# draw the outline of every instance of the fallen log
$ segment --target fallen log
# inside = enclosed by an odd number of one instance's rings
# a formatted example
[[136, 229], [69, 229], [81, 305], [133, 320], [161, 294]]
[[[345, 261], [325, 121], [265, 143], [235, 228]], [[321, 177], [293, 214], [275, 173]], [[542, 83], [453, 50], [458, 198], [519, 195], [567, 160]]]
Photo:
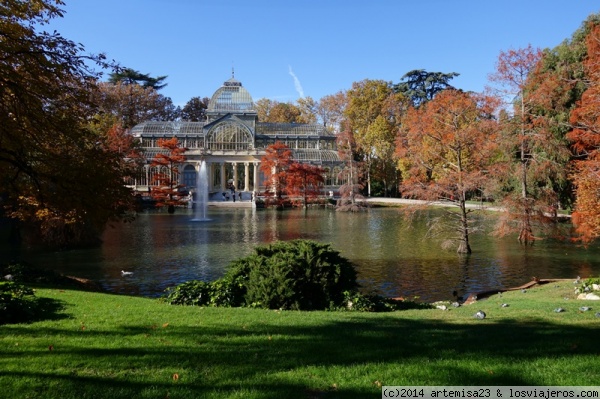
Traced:
[[517, 287], [513, 287], [493, 290], [489, 290], [481, 292], [469, 294], [467, 298], [463, 304], [471, 304], [481, 299], [486, 298], [499, 293], [510, 291], [520, 290], [524, 289], [528, 289], [537, 285], [541, 285], [553, 282], [559, 282], [570, 281], [570, 279], [539, 279], [533, 276], [533, 280], [527, 283]]

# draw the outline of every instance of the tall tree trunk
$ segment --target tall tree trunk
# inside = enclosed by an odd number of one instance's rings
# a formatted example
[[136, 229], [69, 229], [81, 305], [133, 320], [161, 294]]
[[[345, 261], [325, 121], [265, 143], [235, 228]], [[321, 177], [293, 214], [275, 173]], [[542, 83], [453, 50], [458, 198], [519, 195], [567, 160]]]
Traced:
[[463, 191], [459, 200], [459, 204], [461, 212], [460, 231], [461, 235], [459, 244], [457, 252], [463, 254], [471, 254], [472, 251], [470, 246], [469, 239], [468, 217], [468, 213], [466, 207], [466, 195]]
[[367, 174], [367, 195], [370, 199], [371, 195], [371, 183], [370, 162], [368, 163]]
[[457, 165], [459, 174], [458, 175], [458, 186], [461, 190], [457, 192], [457, 198], [461, 213], [460, 228], [461, 237], [457, 252], [463, 254], [470, 254], [472, 251], [469, 242], [468, 214], [466, 206], [467, 194], [464, 188], [463, 179], [463, 173], [462, 152], [460, 146], [456, 150]]
[[518, 240], [521, 244], [533, 244], [535, 239], [533, 232], [532, 223], [531, 221], [532, 203], [531, 199], [523, 198], [522, 200], [523, 218], [521, 222], [521, 227], [519, 235]]
[[351, 204], [354, 205], [355, 203], [355, 197], [354, 188], [355, 190], [354, 181], [354, 163], [351, 159], [350, 163], [351, 167], [350, 168], [350, 182], [351, 192], [350, 196]]
[[522, 138], [520, 152], [521, 150], [521, 180], [522, 178], [521, 185], [521, 195], [523, 199], [527, 199], [527, 161], [525, 153], [526, 151], [526, 146], [524, 140]]
[[520, 141], [521, 179], [522, 212], [523, 212], [520, 232], [518, 237], [518, 241], [523, 244], [533, 244], [534, 239], [531, 221], [531, 208], [532, 202], [528, 197], [528, 181], [527, 177], [528, 167], [526, 135], [524, 123], [524, 116], [525, 112], [523, 99], [521, 98], [521, 137]]
[[306, 211], [307, 205], [307, 196], [308, 198], [307, 192], [308, 188], [307, 177], [306, 172], [303, 177], [303, 193], [302, 191], [303, 199], [303, 207]]

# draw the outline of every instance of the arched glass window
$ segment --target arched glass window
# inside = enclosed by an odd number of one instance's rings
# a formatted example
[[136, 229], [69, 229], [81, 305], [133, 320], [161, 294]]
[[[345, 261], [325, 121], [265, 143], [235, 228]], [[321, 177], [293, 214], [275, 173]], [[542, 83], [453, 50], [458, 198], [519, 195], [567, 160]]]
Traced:
[[227, 123], [222, 123], [214, 127], [208, 135], [208, 148], [211, 150], [248, 150], [253, 148], [253, 140], [252, 136], [248, 130], [238, 124], [225, 122]]

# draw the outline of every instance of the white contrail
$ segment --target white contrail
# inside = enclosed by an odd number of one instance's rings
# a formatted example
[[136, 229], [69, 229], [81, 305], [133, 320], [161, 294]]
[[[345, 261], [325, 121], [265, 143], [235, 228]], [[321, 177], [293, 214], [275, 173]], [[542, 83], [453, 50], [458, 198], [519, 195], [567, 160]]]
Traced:
[[291, 66], [289, 66], [289, 73], [292, 77], [294, 80], [294, 82], [295, 88], [298, 93], [300, 97], [300, 98], [304, 98], [304, 92], [300, 82], [296, 75], [294, 73]]

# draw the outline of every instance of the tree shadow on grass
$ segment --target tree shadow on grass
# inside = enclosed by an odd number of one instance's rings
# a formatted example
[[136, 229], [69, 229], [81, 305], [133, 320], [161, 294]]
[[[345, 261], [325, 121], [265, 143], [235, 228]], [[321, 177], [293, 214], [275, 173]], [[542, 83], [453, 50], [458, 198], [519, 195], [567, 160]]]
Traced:
[[[204, 397], [309, 398], [346, 398], [381, 397], [381, 385], [585, 385], [600, 380], [600, 349], [597, 344], [597, 329], [585, 326], [564, 325], [543, 320], [525, 322], [507, 319], [501, 321], [463, 324], [434, 320], [409, 320], [393, 315], [378, 317], [354, 315], [343, 318], [333, 315], [331, 321], [317, 324], [294, 323], [283, 325], [277, 318], [265, 317], [264, 322], [241, 326], [213, 323], [206, 326], [121, 326], [108, 331], [89, 331], [25, 328], [21, 330], [24, 336], [42, 334], [54, 342], [55, 350], [42, 357], [35, 351], [4, 351], [5, 359], [21, 362], [23, 367], [0, 370], [0, 382], [24, 379], [55, 389], [56, 397], [136, 398], [165, 397]], [[11, 332], [20, 334], [16, 326]]]
[[71, 317], [63, 311], [67, 308], [65, 302], [56, 299], [41, 297], [36, 298], [37, 306], [37, 311], [29, 322], [46, 321], [57, 321]]

